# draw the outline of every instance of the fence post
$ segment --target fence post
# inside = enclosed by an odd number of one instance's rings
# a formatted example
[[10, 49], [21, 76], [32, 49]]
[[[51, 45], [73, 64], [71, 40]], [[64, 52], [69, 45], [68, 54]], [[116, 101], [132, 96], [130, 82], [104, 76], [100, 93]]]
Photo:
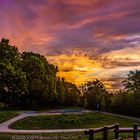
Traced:
[[119, 124], [115, 124], [115, 131], [114, 129], [115, 135], [115, 139], [118, 139], [119, 137]]
[[133, 126], [133, 130], [134, 128], [133, 133], [133, 140], [138, 140], [138, 134], [137, 136], [138, 132], [138, 124], [135, 123]]
[[89, 130], [89, 140], [94, 140], [94, 130]]
[[108, 140], [108, 128], [109, 127], [105, 126], [103, 132], [103, 140]]

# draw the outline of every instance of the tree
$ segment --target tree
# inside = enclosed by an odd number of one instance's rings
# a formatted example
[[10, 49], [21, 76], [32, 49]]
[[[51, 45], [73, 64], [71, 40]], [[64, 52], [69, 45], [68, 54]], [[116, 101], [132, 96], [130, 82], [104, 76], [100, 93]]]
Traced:
[[116, 91], [113, 95], [111, 99], [112, 99], [112, 101], [111, 108], [112, 112], [118, 113], [122, 113], [122, 114], [127, 111], [126, 110], [127, 96], [127, 92], [124, 90], [118, 90], [120, 91]]
[[64, 84], [65, 90], [64, 88], [65, 94], [65, 105], [68, 106], [78, 106], [79, 102], [79, 96], [80, 92], [76, 86], [75, 84], [69, 82], [65, 82]]
[[22, 96], [25, 94], [26, 94], [27, 90], [27, 84], [26, 77], [25, 73], [19, 70], [14, 69], [14, 68], [10, 63], [6, 63], [0, 62], [0, 89], [1, 103], [2, 101], [5, 105], [5, 108], [8, 104], [9, 105], [13, 106], [20, 105]]
[[46, 91], [46, 87], [43, 80], [46, 78], [44, 78], [45, 76], [45, 68], [43, 62], [39, 59], [41, 58], [36, 57], [35, 54], [31, 53], [25, 53], [25, 51], [22, 55], [22, 69], [26, 74], [28, 82], [28, 92], [29, 90], [28, 99], [29, 99], [28, 103], [32, 106], [36, 107], [40, 105], [40, 106], [45, 102], [43, 102], [45, 99], [44, 95]]
[[102, 104], [104, 101], [104, 106], [105, 104], [108, 105], [105, 103], [109, 101], [106, 101], [110, 99], [109, 98], [108, 93], [105, 87], [102, 82], [96, 79], [97, 80], [87, 82], [85, 85], [84, 83], [83, 90], [86, 100], [87, 106], [89, 108], [97, 109], [97, 106], [100, 106], [100, 109]]
[[127, 77], [123, 82], [123, 84], [126, 90], [128, 91], [132, 91], [132, 92], [136, 91], [140, 91], [140, 70], [136, 70], [134, 71], [130, 71]]
[[58, 77], [57, 79], [57, 83], [56, 87], [57, 93], [58, 94], [57, 97], [57, 101], [58, 105], [64, 105], [65, 101], [65, 82], [63, 78], [62, 79]]
[[10, 40], [6, 39], [3, 38], [0, 43], [0, 61], [7, 62], [7, 61], [13, 66], [16, 68], [19, 66], [20, 62], [20, 53], [19, 53], [17, 48], [15, 46], [11, 46], [9, 43], [9, 41]]
[[23, 52], [22, 55], [22, 70], [26, 73], [28, 82], [29, 98], [29, 99], [32, 104], [33, 101], [33, 106], [46, 106], [46, 104], [57, 104], [57, 95], [58, 97], [57, 90], [57, 80], [56, 73], [58, 70], [58, 68], [53, 65], [48, 63], [47, 59], [43, 56], [42, 55], [31, 52]]
[[11, 106], [20, 105], [22, 96], [27, 93], [27, 87], [26, 74], [23, 72], [22, 71], [20, 67], [20, 53], [19, 53], [17, 48], [9, 44], [9, 40], [7, 39], [2, 39], [0, 43], [0, 101], [4, 103], [6, 108], [7, 105], [13, 105]]
[[[131, 114], [136, 116], [140, 116], [139, 113], [140, 115], [140, 109], [139, 111], [140, 105], [140, 70], [136, 70], [134, 71], [130, 71], [126, 79], [123, 81], [124, 89], [128, 94], [129, 103], [128, 101], [129, 114], [131, 111]], [[131, 96], [132, 100], [130, 98]], [[129, 110], [131, 109], [132, 111]]]
[[140, 109], [139, 111], [140, 105], [140, 70], [136, 70], [134, 71], [130, 71], [126, 79], [122, 82], [124, 86], [124, 89], [117, 92], [116, 93], [112, 98], [112, 112], [114, 112], [124, 114], [131, 115], [139, 117], [140, 115]]
[[39, 107], [50, 105], [60, 105], [75, 106], [79, 104], [79, 91], [75, 84], [66, 81], [62, 78], [57, 77], [58, 67], [48, 62], [45, 56], [35, 53], [31, 52], [27, 52], [19, 53], [18, 49], [14, 46], [11, 46], [8, 39], [2, 39], [0, 43], [0, 102], [4, 103], [6, 107], [7, 106], [13, 106], [34, 107]]

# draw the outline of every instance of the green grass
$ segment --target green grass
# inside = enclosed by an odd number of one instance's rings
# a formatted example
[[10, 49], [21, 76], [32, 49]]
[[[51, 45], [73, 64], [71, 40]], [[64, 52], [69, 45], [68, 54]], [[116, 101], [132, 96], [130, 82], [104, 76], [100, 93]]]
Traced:
[[74, 114], [68, 114], [56, 115], [44, 116], [40, 116], [28, 117], [18, 121], [12, 124], [10, 127], [16, 129], [66, 129], [71, 128], [69, 129], [76, 128], [94, 128], [112, 124], [119, 123], [121, 127], [132, 127], [133, 125], [133, 123], [138, 123], [140, 126], [140, 121], [118, 117], [111, 115], [106, 115], [101, 113], [95, 112], [91, 112], [93, 113]]
[[[46, 140], [88, 140], [88, 136], [85, 136], [83, 132], [76, 132], [74, 133], [49, 133], [43, 134], [45, 133], [41, 134], [42, 133], [38, 134], [15, 134], [17, 133], [13, 134], [0, 134], [0, 140], [17, 140], [17, 139], [19, 140], [25, 138], [23, 139], [32, 140], [30, 139], [35, 140], [43, 140], [41, 139]], [[95, 135], [95, 140], [100, 140], [104, 139], [102, 137], [102, 133], [99, 133]], [[130, 137], [133, 135], [127, 134], [122, 134], [124, 135], [120, 135], [124, 138]], [[112, 140], [114, 137], [113, 133], [110, 133], [108, 140]]]
[[9, 140], [24, 139], [22, 138], [29, 140], [29, 139], [32, 140], [30, 139], [35, 140], [40, 140], [38, 139], [48, 140], [57, 140], [55, 139], [60, 140], [88, 140], [88, 137], [83, 134], [85, 133], [81, 133], [77, 132], [75, 133], [49, 133], [43, 134], [45, 133], [41, 134], [42, 133], [38, 134], [15, 134], [17, 133], [13, 134], [0, 134], [0, 140]]
[[1, 123], [14, 117], [18, 115], [19, 114], [15, 111], [0, 111], [0, 123]]

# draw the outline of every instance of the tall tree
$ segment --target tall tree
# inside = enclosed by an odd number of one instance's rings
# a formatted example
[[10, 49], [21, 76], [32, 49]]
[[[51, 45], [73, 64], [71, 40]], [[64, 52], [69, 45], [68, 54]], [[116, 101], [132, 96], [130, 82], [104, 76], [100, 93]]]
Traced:
[[0, 61], [2, 61], [7, 62], [7, 61], [13, 66], [14, 66], [16, 69], [18, 65], [19, 67], [20, 61], [20, 53], [19, 53], [17, 48], [15, 46], [11, 46], [9, 43], [9, 41], [10, 40], [6, 39], [3, 38], [0, 43]]
[[57, 84], [57, 80], [56, 73], [58, 70], [58, 68], [53, 65], [48, 63], [47, 59], [43, 56], [42, 55], [31, 52], [23, 52], [22, 57], [23, 58], [22, 69], [25, 73], [26, 72], [28, 83], [29, 96], [30, 102], [33, 102], [33, 106], [36, 106], [34, 105], [35, 103], [37, 107], [38, 106], [49, 104], [56, 104], [57, 100], [57, 90], [56, 88]]
[[[139, 111], [140, 105], [140, 70], [136, 70], [134, 71], [130, 71], [127, 77], [123, 82], [124, 88], [127, 93], [129, 93], [127, 97], [129, 98], [127, 99], [131, 99], [128, 97], [130, 97], [134, 100], [129, 100], [129, 103], [128, 103], [129, 107], [130, 108], [132, 109], [131, 113], [136, 116], [140, 116], [139, 113], [140, 115], [140, 109]], [[131, 104], [129, 104], [130, 103], [131, 101]]]
[[43, 63], [39, 57], [38, 57], [33, 53], [24, 52], [22, 55], [22, 70], [26, 73], [28, 82], [28, 88], [29, 94], [28, 99], [29, 97], [29, 103], [31, 103], [31, 105], [35, 107], [40, 105], [41, 106], [43, 102], [42, 102], [44, 97], [43, 96], [46, 88], [44, 84], [43, 80], [45, 76], [45, 68]]
[[58, 93], [57, 97], [57, 101], [58, 105], [64, 105], [65, 97], [65, 82], [63, 77], [62, 79], [58, 77], [57, 82], [56, 91], [57, 89], [57, 95]]
[[76, 86], [75, 84], [69, 82], [65, 82], [64, 84], [65, 88], [65, 105], [70, 106], [78, 106], [79, 102], [79, 96], [80, 92]]
[[140, 91], [140, 70], [136, 70], [134, 71], [130, 71], [127, 77], [123, 82], [123, 84], [126, 90], [131, 91]]
[[106, 104], [106, 106], [109, 101], [109, 96], [107, 95], [109, 95], [105, 87], [102, 82], [96, 79], [97, 80], [86, 82], [88, 83], [84, 84], [83, 88], [83, 92], [85, 96], [86, 100], [86, 103], [88, 108], [99, 109], [98, 107], [100, 106], [100, 109], [103, 103], [105, 107], [105, 103]]
[[1, 103], [2, 101], [5, 105], [15, 105], [20, 104], [22, 96], [27, 92], [27, 86], [26, 75], [25, 73], [21, 71], [20, 66], [20, 55], [17, 48], [9, 44], [9, 40], [5, 39], [2, 39], [0, 43], [0, 95]]

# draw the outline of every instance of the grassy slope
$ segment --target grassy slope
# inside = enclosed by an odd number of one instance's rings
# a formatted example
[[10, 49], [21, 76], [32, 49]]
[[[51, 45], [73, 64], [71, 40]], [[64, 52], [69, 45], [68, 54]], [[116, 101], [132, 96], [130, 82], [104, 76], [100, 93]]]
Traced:
[[74, 114], [60, 115], [42, 116], [28, 117], [24, 119], [18, 121], [14, 123], [10, 126], [11, 128], [22, 129], [57, 129], [74, 128], [94, 128], [106, 125], [110, 125], [115, 123], [119, 123], [121, 127], [132, 127], [133, 123], [138, 123], [140, 126], [140, 121], [118, 117], [110, 115], [106, 115], [101, 113], [86, 113], [82, 114]]
[[0, 123], [1, 123], [16, 116], [17, 115], [19, 114], [15, 111], [0, 111]]

